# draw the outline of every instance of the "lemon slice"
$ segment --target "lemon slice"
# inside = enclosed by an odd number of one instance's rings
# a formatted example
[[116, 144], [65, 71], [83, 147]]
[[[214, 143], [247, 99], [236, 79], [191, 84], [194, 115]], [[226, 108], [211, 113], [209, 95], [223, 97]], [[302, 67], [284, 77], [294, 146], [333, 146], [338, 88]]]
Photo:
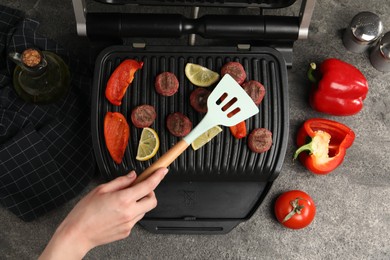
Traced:
[[160, 143], [158, 135], [154, 129], [150, 128], [143, 128], [138, 146], [137, 154], [136, 159], [140, 161], [145, 161], [153, 157], [157, 152], [159, 148]]
[[207, 143], [213, 138], [221, 132], [222, 132], [222, 128], [218, 126], [216, 126], [212, 128], [205, 132], [193, 141], [192, 144], [191, 143], [193, 149], [196, 150], [198, 149]]
[[209, 69], [204, 67], [197, 64], [189, 63], [187, 63], [185, 69], [185, 74], [191, 83], [197, 86], [202, 87], [209, 87], [219, 79], [219, 74]]

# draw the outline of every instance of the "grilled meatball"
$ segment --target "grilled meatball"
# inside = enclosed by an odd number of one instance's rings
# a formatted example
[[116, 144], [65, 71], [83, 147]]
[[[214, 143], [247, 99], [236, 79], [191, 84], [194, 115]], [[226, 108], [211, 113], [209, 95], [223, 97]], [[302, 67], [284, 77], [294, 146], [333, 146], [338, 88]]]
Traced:
[[142, 105], [135, 107], [132, 111], [131, 115], [131, 119], [135, 127], [140, 128], [150, 127], [156, 118], [156, 112], [154, 107], [150, 105]]
[[221, 72], [221, 77], [222, 77], [226, 74], [228, 74], [234, 78], [232, 79], [235, 79], [237, 83], [241, 85], [245, 80], [246, 78], [246, 73], [242, 65], [238, 62], [228, 62], [222, 67]]
[[175, 94], [178, 90], [179, 86], [179, 83], [177, 78], [174, 73], [168, 72], [163, 72], [157, 76], [155, 82], [155, 86], [156, 92], [164, 96], [171, 96]]
[[176, 112], [168, 115], [166, 121], [166, 125], [170, 133], [175, 136], [179, 137], [183, 137], [185, 136], [191, 131], [192, 127], [192, 123], [188, 117], [181, 113], [180, 112]]
[[259, 105], [263, 99], [265, 95], [265, 89], [263, 85], [260, 82], [252, 80], [251, 81], [245, 82], [242, 86], [247, 93], [252, 99], [256, 105]]
[[257, 128], [253, 130], [252, 131], [248, 137], [248, 146], [250, 150], [257, 153], [261, 153], [267, 151], [271, 148], [272, 144], [272, 134], [268, 129], [262, 128]]
[[197, 112], [202, 113], [207, 113], [207, 102], [208, 96], [212, 93], [208, 90], [203, 88], [198, 88], [194, 90], [193, 90], [190, 96], [190, 103], [191, 105]]

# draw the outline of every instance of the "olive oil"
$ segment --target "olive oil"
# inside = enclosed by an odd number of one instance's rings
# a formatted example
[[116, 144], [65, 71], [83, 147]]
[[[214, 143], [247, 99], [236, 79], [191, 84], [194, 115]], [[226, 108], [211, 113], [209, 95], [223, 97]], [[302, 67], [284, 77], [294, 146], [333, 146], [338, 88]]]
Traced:
[[70, 73], [68, 67], [60, 57], [52, 52], [44, 51], [40, 51], [34, 48], [26, 49], [22, 54], [14, 53], [10, 54], [11, 58], [17, 65], [14, 71], [13, 80], [14, 87], [16, 92], [21, 98], [27, 102], [38, 104], [49, 104], [57, 101], [67, 94], [70, 87]]

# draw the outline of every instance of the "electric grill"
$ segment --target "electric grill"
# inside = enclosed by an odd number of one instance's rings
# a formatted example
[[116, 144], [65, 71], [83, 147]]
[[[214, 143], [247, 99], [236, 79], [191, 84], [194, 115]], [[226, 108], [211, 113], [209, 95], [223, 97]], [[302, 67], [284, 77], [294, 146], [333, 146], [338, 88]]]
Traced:
[[[158, 233], [226, 233], [233, 229], [237, 224], [250, 218], [262, 202], [281, 170], [287, 148], [289, 124], [287, 69], [292, 63], [292, 47], [295, 40], [307, 37], [308, 28], [315, 1], [302, 1], [300, 16], [234, 15], [205, 15], [197, 18], [198, 6], [227, 7], [286, 8], [296, 1], [239, 1], [223, 0], [219, 1], [139, 0], [101, 0], [100, 2], [115, 4], [161, 5], [166, 6], [176, 5], [192, 6], [192, 17], [188, 18], [181, 14], [129, 13], [91, 13], [86, 11], [86, 6], [84, 0], [73, 0], [74, 7], [79, 35], [85, 35], [94, 40], [105, 39], [119, 39], [132, 44], [113, 45], [101, 51], [96, 60], [93, 84], [92, 111], [92, 131], [94, 151], [101, 174], [108, 180], [124, 174], [133, 169], [140, 173], [179, 140], [166, 130], [165, 119], [168, 114], [175, 112], [181, 112], [189, 117], [195, 126], [201, 119], [202, 115], [193, 110], [189, 103], [190, 92], [195, 88], [185, 77], [184, 68], [187, 63], [196, 63], [219, 72], [224, 64], [230, 61], [238, 61], [243, 65], [247, 73], [247, 80], [257, 80], [265, 86], [266, 94], [260, 106], [260, 113], [247, 121], [248, 131], [261, 126], [268, 129], [273, 133], [273, 144], [270, 150], [261, 154], [251, 152], [246, 143], [246, 138], [238, 140], [234, 139], [227, 128], [203, 147], [195, 152], [190, 147], [175, 161], [171, 164], [169, 174], [155, 191], [158, 199], [158, 206], [146, 215], [140, 223], [147, 230]], [[107, 111], [121, 112], [128, 119], [134, 106], [148, 104], [155, 106], [158, 116], [152, 127], [158, 132], [160, 139], [160, 149], [155, 157], [145, 163], [135, 160], [136, 152], [141, 130], [131, 126], [129, 143], [122, 163], [118, 165], [114, 163], [106, 149], [103, 132], [103, 120]], [[104, 92], [107, 81], [114, 69], [127, 57], [145, 62], [143, 68], [136, 73], [134, 80], [126, 93], [121, 106], [113, 106], [105, 99]], [[157, 94], [154, 88], [155, 76], [164, 71], [174, 72], [179, 81], [179, 91], [173, 97], [164, 97]], [[182, 38], [189, 35], [189, 45], [168, 46], [134, 42], [130, 39], [143, 38]], [[222, 40], [222, 45], [197, 45], [194, 35], [200, 35], [201, 39]]]

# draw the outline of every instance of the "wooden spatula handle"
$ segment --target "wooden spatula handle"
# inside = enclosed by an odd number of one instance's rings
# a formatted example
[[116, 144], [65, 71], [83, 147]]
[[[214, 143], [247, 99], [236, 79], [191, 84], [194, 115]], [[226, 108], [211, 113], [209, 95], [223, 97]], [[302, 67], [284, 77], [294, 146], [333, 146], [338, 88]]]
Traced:
[[154, 172], [158, 169], [162, 167], [167, 167], [180, 155], [184, 152], [189, 145], [186, 141], [182, 140], [176, 144], [172, 147], [162, 156], [143, 172], [139, 175], [133, 184], [133, 185], [138, 183], [146, 179]]

